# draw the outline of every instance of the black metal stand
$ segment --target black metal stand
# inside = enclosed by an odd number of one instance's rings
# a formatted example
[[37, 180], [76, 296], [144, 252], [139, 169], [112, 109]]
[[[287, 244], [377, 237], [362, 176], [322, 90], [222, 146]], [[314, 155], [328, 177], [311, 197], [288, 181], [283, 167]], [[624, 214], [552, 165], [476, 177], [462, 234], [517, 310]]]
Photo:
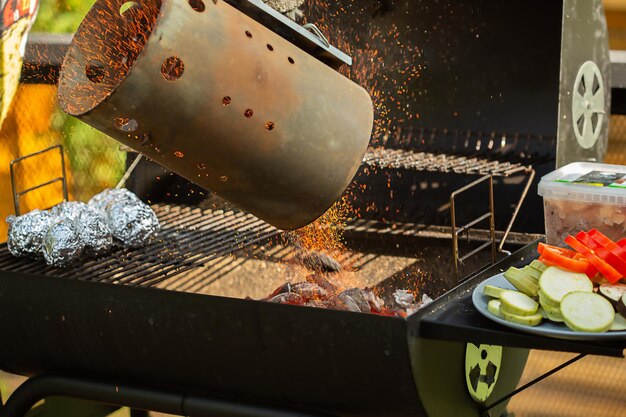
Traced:
[[0, 417], [23, 417], [38, 401], [53, 396], [59, 396], [87, 400], [119, 406], [129, 407], [134, 410], [147, 410], [184, 416], [191, 415], [199, 417], [206, 416], [235, 417], [321, 417], [321, 415], [302, 411], [281, 409], [260, 405], [255, 405], [219, 400], [198, 396], [183, 392], [174, 392], [151, 388], [113, 383], [109, 381], [99, 381], [93, 379], [58, 375], [44, 375], [30, 378], [18, 388], [8, 399], [5, 405], [0, 408]]

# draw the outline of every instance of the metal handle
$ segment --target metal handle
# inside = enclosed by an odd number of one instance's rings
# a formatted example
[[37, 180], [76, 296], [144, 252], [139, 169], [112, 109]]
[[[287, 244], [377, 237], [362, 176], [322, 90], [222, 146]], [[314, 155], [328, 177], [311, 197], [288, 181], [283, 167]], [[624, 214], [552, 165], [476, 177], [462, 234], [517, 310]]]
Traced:
[[330, 43], [321, 31], [315, 24], [311, 23], [308, 23], [302, 26], [302, 27], [307, 30], [311, 32], [323, 43], [326, 48], [330, 47]]

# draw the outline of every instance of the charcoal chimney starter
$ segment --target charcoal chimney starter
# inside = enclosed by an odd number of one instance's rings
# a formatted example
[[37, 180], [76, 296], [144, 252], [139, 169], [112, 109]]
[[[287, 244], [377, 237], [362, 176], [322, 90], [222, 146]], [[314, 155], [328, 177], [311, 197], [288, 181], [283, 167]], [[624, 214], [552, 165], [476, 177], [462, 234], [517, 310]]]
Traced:
[[95, 3], [78, 30], [63, 64], [59, 85], [59, 100], [63, 110], [168, 168], [281, 229], [296, 229], [313, 221], [327, 210], [341, 195], [356, 173], [368, 145], [373, 123], [373, 106], [367, 92], [332, 68], [224, 1], [198, 1], [148, 0], [142, 1], [100, 0]]

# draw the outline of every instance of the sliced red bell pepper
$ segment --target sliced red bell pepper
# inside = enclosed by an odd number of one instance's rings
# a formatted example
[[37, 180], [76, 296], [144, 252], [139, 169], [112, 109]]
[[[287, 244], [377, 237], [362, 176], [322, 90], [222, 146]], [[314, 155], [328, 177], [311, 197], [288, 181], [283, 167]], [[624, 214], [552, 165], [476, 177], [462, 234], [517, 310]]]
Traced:
[[616, 242], [616, 244], [622, 248], [622, 249], [626, 251], [626, 238], [622, 238], [622, 239]]
[[575, 250], [584, 255], [609, 282], [613, 284], [620, 280], [622, 276], [617, 270], [597, 256], [594, 252], [581, 242], [574, 237], [570, 235], [564, 241]]
[[551, 266], [555, 266], [574, 272], [585, 273], [590, 279], [597, 274], [597, 269], [586, 259], [577, 259], [577, 253], [568, 249], [548, 245], [540, 243], [540, 248], [537, 249], [541, 252], [540, 260]]
[[576, 236], [576, 238], [594, 252], [598, 257], [606, 262], [618, 271], [622, 276], [626, 276], [626, 262], [617, 256], [611, 251], [607, 248], [599, 243], [598, 241], [591, 236], [585, 232], [581, 231]]
[[597, 230], [592, 228], [588, 233], [592, 238], [594, 240], [614, 255], [619, 258], [626, 263], [626, 251], [623, 249], [609, 238]]

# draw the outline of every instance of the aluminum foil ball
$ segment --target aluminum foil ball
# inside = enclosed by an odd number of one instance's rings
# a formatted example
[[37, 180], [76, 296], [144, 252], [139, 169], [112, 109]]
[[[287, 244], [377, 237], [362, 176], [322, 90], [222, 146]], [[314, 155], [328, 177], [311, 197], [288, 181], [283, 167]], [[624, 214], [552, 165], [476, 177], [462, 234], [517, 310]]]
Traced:
[[7, 244], [9, 250], [12, 255], [17, 257], [30, 256], [41, 257], [41, 249], [43, 238], [51, 223], [52, 218], [49, 212], [36, 209], [24, 215], [18, 217], [10, 216], [6, 219], [9, 226]]
[[118, 189], [107, 189], [92, 197], [88, 204], [92, 208], [98, 211], [106, 213], [109, 207], [115, 204], [125, 202], [131, 204], [136, 204], [141, 203], [141, 200], [132, 192], [124, 188]]
[[114, 245], [113, 237], [107, 223], [106, 217], [100, 212], [94, 210], [88, 207], [83, 210], [75, 223], [80, 238], [87, 252], [92, 255], [101, 255], [111, 250]]
[[160, 226], [155, 213], [149, 206], [141, 202], [132, 204], [122, 201], [109, 206], [107, 212], [107, 222], [113, 236], [117, 240], [124, 246], [134, 248], [140, 247], [146, 244], [151, 238], [155, 236]]
[[88, 205], [82, 202], [76, 201], [71, 201], [67, 202], [63, 202], [53, 207], [50, 212], [53, 217], [61, 218], [65, 218], [75, 223], [76, 223], [83, 212], [88, 209]]
[[51, 266], [62, 267], [70, 265], [81, 257], [84, 247], [74, 223], [64, 218], [60, 218], [54, 223], [49, 228], [43, 239], [42, 251], [47, 264]]

